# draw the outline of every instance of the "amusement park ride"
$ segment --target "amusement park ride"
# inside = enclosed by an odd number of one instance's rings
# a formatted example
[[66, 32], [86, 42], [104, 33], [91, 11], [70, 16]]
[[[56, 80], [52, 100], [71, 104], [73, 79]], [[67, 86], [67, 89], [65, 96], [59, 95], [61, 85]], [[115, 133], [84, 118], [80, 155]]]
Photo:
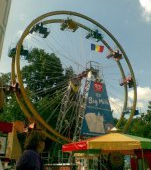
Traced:
[[[61, 143], [62, 144], [87, 138], [102, 135], [109, 132], [114, 126], [122, 130], [120, 131], [124, 133], [127, 131], [130, 124], [136, 111], [137, 94], [135, 77], [129, 60], [124, 50], [120, 44], [110, 32], [100, 24], [94, 20], [84, 15], [75, 12], [67, 11], [56, 11], [54, 12], [50, 12], [40, 16], [31, 22], [24, 31], [15, 48], [10, 49], [9, 55], [12, 59], [12, 72], [11, 83], [9, 90], [13, 91], [20, 106], [30, 123], [33, 119], [40, 128], [44, 130], [48, 138], [57, 143]], [[57, 78], [57, 73], [50, 68], [56, 64], [54, 63], [51, 65], [45, 65], [44, 73], [47, 72], [51, 72], [51, 77], [46, 76], [44, 82], [50, 79], [58, 80], [58, 84], [53, 82], [50, 87], [36, 89], [32, 88], [30, 84], [24, 82], [27, 78], [31, 80], [36, 74], [37, 70], [32, 71], [32, 73], [25, 76], [22, 72], [22, 68], [26, 66], [31, 66], [34, 62], [28, 61], [30, 51], [23, 46], [28, 43], [33, 48], [43, 49], [48, 53], [54, 53], [59, 59], [65, 74], [65, 70], [71, 66], [73, 70], [73, 74], [67, 79], [59, 82], [59, 75]], [[103, 53], [109, 53], [104, 57], [96, 52], [90, 52], [89, 46], [92, 43], [102, 44], [105, 48]], [[119, 120], [115, 126], [113, 119], [114, 114], [118, 115]], [[55, 126], [50, 124], [56, 116], [57, 115]], [[131, 99], [128, 94], [131, 89], [133, 96]], [[119, 96], [119, 107], [118, 103], [114, 102], [114, 99], [118, 99]], [[126, 115], [126, 122], [123, 126], [122, 122], [125, 117]], [[128, 107], [129, 113], [129, 114], [124, 114]], [[56, 104], [59, 96], [60, 101], [58, 105]], [[45, 92], [45, 96], [43, 97], [39, 95]], [[80, 48], [86, 49], [85, 54]], [[45, 103], [45, 99], [49, 99], [49, 102]], [[48, 61], [44, 61], [38, 60], [43, 63]], [[112, 95], [114, 90], [116, 95]], [[123, 80], [119, 83], [119, 79]], [[116, 107], [121, 108], [116, 110]], [[42, 67], [41, 63], [38, 64]], [[78, 45], [79, 49], [76, 49]]]

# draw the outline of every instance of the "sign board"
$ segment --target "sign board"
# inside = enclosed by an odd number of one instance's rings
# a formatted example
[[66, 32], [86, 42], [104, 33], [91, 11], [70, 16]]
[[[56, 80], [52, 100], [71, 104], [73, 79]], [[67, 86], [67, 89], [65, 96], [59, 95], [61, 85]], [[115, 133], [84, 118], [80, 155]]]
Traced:
[[90, 83], [90, 87], [88, 91], [88, 95], [86, 105], [85, 115], [83, 121], [81, 131], [81, 136], [98, 136], [102, 134], [104, 134], [108, 131], [114, 126], [113, 123], [113, 118], [111, 109], [105, 85], [104, 83], [97, 82], [91, 81]]

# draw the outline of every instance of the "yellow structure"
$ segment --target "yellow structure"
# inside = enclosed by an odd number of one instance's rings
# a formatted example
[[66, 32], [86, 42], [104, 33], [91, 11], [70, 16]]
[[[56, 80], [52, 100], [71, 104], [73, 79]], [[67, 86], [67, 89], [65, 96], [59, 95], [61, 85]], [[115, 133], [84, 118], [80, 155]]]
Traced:
[[[13, 126], [12, 132], [8, 133], [7, 145], [6, 149], [6, 153], [5, 157], [11, 159], [18, 160], [18, 159], [20, 156], [22, 152], [21, 147], [19, 141], [17, 137], [17, 133], [18, 129], [16, 129], [15, 123], [14, 121]], [[23, 127], [21, 123], [20, 126], [21, 124], [21, 128]]]
[[0, 59], [1, 57], [2, 50], [4, 38], [7, 24], [8, 18], [9, 13], [11, 4], [11, 0], [0, 0]]
[[18, 160], [18, 159], [20, 156], [22, 152], [21, 149], [19, 142], [17, 138], [16, 132], [15, 131], [10, 133], [9, 132], [8, 136], [6, 152], [6, 158], [17, 160]]

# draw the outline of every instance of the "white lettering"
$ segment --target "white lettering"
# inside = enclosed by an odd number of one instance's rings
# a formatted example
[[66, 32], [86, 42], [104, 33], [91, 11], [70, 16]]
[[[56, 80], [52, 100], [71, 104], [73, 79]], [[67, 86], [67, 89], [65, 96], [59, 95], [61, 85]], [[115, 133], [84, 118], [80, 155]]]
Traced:
[[96, 106], [99, 106], [100, 104], [105, 105], [109, 105], [109, 104], [108, 100], [98, 99], [98, 100], [91, 97], [89, 97], [88, 100], [88, 104]]
[[92, 98], [93, 97], [89, 97], [88, 100], [89, 105], [90, 104], [95, 104], [93, 105], [98, 106], [98, 101], [97, 100]]

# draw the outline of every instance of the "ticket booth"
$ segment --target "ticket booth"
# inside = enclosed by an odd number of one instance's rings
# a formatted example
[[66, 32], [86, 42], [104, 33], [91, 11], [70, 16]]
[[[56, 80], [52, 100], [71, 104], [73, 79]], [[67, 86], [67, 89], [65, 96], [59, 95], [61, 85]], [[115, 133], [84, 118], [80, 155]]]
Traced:
[[21, 147], [17, 137], [17, 133], [15, 127], [15, 123], [1, 122], [0, 123], [0, 163], [1, 161], [0, 166], [2, 166], [0, 169], [3, 170], [2, 168], [6, 168], [9, 167], [9, 164], [14, 162], [15, 165], [16, 160], [20, 157], [21, 153]]

